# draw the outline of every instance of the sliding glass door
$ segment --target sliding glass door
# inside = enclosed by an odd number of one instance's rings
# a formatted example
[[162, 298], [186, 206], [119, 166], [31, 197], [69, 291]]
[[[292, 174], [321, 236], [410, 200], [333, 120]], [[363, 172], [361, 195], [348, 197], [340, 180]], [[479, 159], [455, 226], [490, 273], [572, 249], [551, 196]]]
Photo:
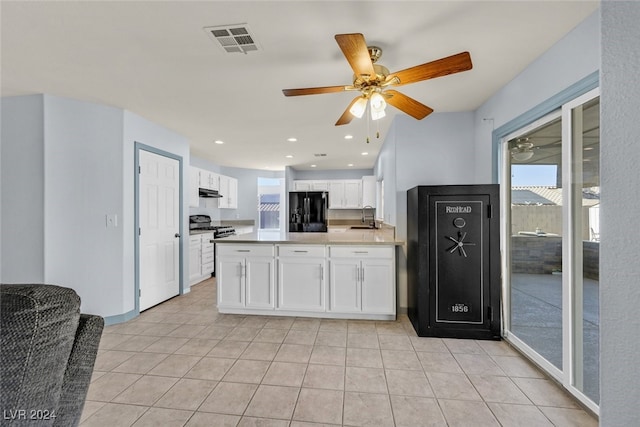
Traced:
[[567, 255], [572, 263], [567, 263], [568, 283], [566, 305], [570, 307], [566, 322], [572, 330], [564, 339], [569, 341], [565, 363], [569, 368], [568, 376], [571, 385], [597, 403], [599, 402], [599, 245], [600, 235], [599, 220], [600, 198], [600, 183], [599, 98], [588, 94], [564, 106], [563, 119], [565, 125], [566, 139], [571, 141], [571, 147], [566, 151], [565, 160], [569, 166], [567, 195], [569, 199], [568, 212], [571, 221], [567, 229], [567, 240], [572, 243], [567, 249]]
[[505, 322], [505, 336], [595, 411], [599, 401], [598, 328], [599, 226], [600, 193], [599, 188], [599, 97], [596, 89], [564, 105], [559, 109], [503, 139], [503, 188], [505, 220], [503, 240], [507, 256], [504, 262], [507, 318]]

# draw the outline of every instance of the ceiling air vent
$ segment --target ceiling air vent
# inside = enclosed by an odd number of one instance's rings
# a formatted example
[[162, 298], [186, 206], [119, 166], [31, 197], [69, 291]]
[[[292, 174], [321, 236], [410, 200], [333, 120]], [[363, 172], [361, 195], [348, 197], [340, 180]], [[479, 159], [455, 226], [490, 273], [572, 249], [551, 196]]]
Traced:
[[235, 24], [233, 25], [229, 25], [205, 27], [204, 29], [211, 38], [215, 40], [220, 47], [227, 53], [245, 53], [258, 50], [258, 45], [254, 37], [246, 24]]
[[316, 157], [325, 157], [328, 155], [325, 153], [317, 153], [313, 155]]

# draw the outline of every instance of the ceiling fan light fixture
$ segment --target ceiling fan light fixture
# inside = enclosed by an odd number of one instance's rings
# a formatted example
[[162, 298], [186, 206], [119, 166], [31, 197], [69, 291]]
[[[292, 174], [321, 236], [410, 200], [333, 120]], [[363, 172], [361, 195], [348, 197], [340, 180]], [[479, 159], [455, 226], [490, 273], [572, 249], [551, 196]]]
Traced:
[[371, 110], [376, 112], [383, 111], [386, 107], [386, 102], [381, 94], [377, 92], [375, 92], [371, 95], [370, 100]]
[[512, 158], [517, 161], [524, 161], [528, 160], [532, 157], [533, 157], [534, 152], [532, 151], [515, 151], [517, 152], [512, 152]]
[[371, 109], [371, 117], [373, 121], [378, 120], [386, 116], [384, 109], [377, 111], [372, 108]]
[[516, 146], [512, 148], [511, 153], [512, 159], [519, 161], [525, 161], [530, 159], [535, 154], [532, 150], [533, 146], [533, 143], [529, 141], [529, 137], [525, 138], [518, 138], [516, 141]]
[[349, 111], [352, 115], [358, 118], [362, 117], [366, 109], [367, 103], [367, 99], [364, 97], [360, 97], [351, 107]]

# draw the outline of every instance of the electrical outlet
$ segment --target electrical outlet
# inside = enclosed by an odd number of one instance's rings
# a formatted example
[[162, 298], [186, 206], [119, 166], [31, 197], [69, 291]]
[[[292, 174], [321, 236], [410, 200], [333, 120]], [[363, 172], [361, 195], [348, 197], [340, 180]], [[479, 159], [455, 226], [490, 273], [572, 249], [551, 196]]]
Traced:
[[106, 227], [109, 228], [115, 228], [118, 226], [117, 221], [117, 214], [107, 214], [106, 217]]

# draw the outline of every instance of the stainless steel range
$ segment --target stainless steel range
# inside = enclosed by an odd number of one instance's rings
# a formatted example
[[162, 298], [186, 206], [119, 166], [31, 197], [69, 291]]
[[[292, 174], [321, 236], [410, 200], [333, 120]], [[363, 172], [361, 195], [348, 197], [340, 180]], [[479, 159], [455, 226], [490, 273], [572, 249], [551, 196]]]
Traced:
[[221, 238], [232, 235], [235, 235], [235, 229], [231, 226], [211, 225], [211, 217], [208, 215], [191, 215], [189, 218], [189, 225], [190, 233], [192, 234], [200, 232], [213, 232], [214, 239]]

